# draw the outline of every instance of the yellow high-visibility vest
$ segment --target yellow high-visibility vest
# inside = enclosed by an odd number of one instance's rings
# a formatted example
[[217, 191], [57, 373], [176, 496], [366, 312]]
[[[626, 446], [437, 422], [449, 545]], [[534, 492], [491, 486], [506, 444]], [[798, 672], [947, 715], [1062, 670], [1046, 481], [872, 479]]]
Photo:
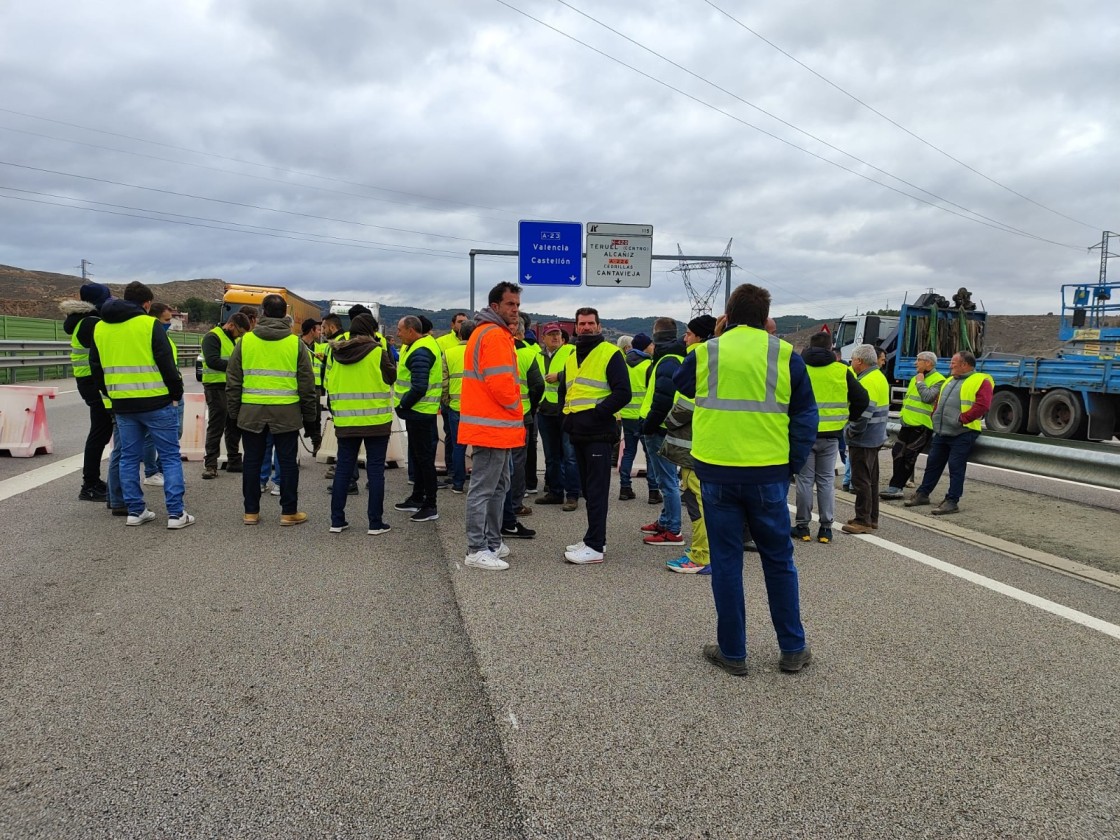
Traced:
[[611, 393], [606, 377], [606, 371], [610, 358], [622, 352], [617, 346], [604, 340], [587, 355], [582, 364], [577, 363], [575, 352], [569, 354], [565, 364], [565, 375], [566, 395], [563, 413], [568, 414], [589, 410], [597, 405]]
[[[932, 429], [932, 416], [933, 406], [922, 401], [918, 388], [918, 384], [915, 376], [909, 382], [900, 414], [900, 420], [904, 425], [921, 426]], [[931, 387], [941, 384], [946, 377], [934, 369], [925, 375], [925, 385]]]
[[[986, 380], [994, 386], [994, 379], [988, 374], [975, 371], [966, 377], [962, 383], [960, 391], [961, 405], [961, 414], [965, 413], [972, 408], [981, 385]], [[977, 431], [981, 430], [981, 418], [965, 424], [966, 428]]]
[[656, 379], [659, 366], [667, 359], [675, 359], [679, 362], [683, 361], [683, 357], [676, 354], [668, 354], [658, 359], [653, 365], [652, 370], [649, 371], [648, 380], [642, 402], [639, 409], [639, 417], [643, 419], [647, 417], [652, 407], [652, 403], [655, 395], [656, 385]]
[[260, 405], [291, 405], [299, 402], [297, 374], [299, 356], [304, 350], [302, 340], [293, 334], [276, 341], [263, 340], [250, 331], [241, 338], [241, 357], [243, 377], [242, 390], [242, 403]]
[[448, 384], [449, 408], [457, 412], [461, 411], [461, 399], [465, 361], [466, 342], [460, 342], [459, 344], [449, 347], [444, 352], [444, 356], [448, 374]]
[[759, 329], [737, 325], [719, 337], [696, 346], [696, 389], [692, 454], [697, 460], [714, 465], [741, 467], [759, 467], [789, 464], [789, 406], [792, 390], [790, 371], [791, 345]]
[[101, 320], [94, 327], [94, 340], [104, 373], [107, 391], [113, 401], [166, 395], [170, 393], [156, 364], [152, 347], [153, 335], [156, 325], [156, 319], [148, 317], [133, 317], [123, 322], [111, 324]]
[[402, 348], [398, 370], [398, 377], [394, 384], [394, 406], [399, 406], [402, 398], [411, 389], [411, 372], [406, 365], [407, 357], [418, 348], [426, 348], [435, 356], [430, 370], [428, 383], [424, 396], [412, 407], [413, 411], [422, 414], [438, 414], [442, 390], [443, 372], [443, 356], [434, 338], [426, 334], [407, 348]]
[[638, 419], [640, 415], [640, 409], [643, 404], [646, 394], [646, 382], [649, 369], [652, 363], [652, 359], [643, 359], [635, 365], [628, 368], [628, 372], [632, 393], [631, 400], [620, 412], [621, 419]]
[[847, 385], [848, 367], [840, 362], [834, 362], [824, 366], [805, 366], [811, 382], [818, 411], [818, 433], [841, 431], [847, 423], [849, 412]]
[[[234, 348], [234, 343], [225, 330], [220, 327], [215, 327], [208, 332], [216, 335], [220, 342], [220, 358], [228, 362]], [[226, 371], [217, 371], [208, 367], [203, 356], [202, 367], [202, 384], [226, 383], [227, 379]]]
[[333, 364], [327, 382], [333, 421], [337, 428], [388, 424], [392, 421], [393, 410], [391, 390], [381, 374], [381, 362], [384, 350], [378, 345], [361, 360], [352, 364]]

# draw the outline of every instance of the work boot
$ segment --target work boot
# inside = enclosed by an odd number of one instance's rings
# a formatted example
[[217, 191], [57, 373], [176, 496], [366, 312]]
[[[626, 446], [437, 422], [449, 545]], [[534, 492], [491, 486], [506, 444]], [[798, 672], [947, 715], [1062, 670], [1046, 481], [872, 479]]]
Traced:
[[218, 470], [216, 466], [212, 465], [204, 467], [202, 478], [208, 480], [216, 479], [218, 476]]
[[648, 504], [655, 505], [653, 504], [659, 505], [663, 504], [663, 499], [659, 490], [655, 489], [649, 492], [648, 500]]
[[547, 492], [535, 500], [535, 504], [542, 505], [552, 505], [563, 504], [564, 500], [563, 496], [551, 492]]
[[929, 496], [923, 493], [917, 491], [905, 500], [904, 507], [910, 507], [921, 506], [930, 504]]
[[811, 662], [812, 658], [810, 649], [807, 645], [803, 650], [795, 652], [782, 652], [780, 658], [779, 667], [782, 672], [791, 673], [796, 673]]
[[243, 462], [242, 458], [239, 454], [238, 456], [231, 456], [227, 461], [225, 469], [231, 473], [239, 473], [243, 472]]
[[718, 644], [705, 644], [702, 650], [704, 657], [710, 662], [723, 670], [733, 676], [745, 676], [748, 672], [747, 664], [745, 659], [739, 660], [732, 660], [725, 657], [720, 650]]
[[874, 529], [872, 525], [853, 519], [840, 528], [844, 532], [850, 534], [868, 534], [872, 533]]
[[563, 503], [562, 510], [568, 512], [577, 510], [578, 506], [578, 498], [569, 498]]
[[298, 512], [291, 514], [282, 514], [280, 518], [280, 526], [290, 526], [302, 524], [308, 521], [308, 515], [304, 512]]
[[949, 499], [946, 497], [938, 507], [931, 511], [931, 515], [944, 515], [956, 513], [959, 509], [957, 502]]
[[619, 493], [618, 499], [621, 501], [636, 499], [636, 496], [632, 488], [628, 486], [626, 487], [621, 487]]

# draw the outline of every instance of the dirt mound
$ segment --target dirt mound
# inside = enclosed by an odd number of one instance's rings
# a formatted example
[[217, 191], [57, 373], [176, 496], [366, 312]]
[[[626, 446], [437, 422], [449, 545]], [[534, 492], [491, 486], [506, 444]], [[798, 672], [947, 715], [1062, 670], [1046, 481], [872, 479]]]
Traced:
[[[29, 270], [0, 264], [0, 314], [28, 317], [60, 319], [59, 302], [76, 299], [83, 279], [79, 276]], [[220, 300], [224, 292], [224, 281], [217, 279], [176, 280], [160, 284], [149, 284], [157, 300], [177, 306], [192, 296], [209, 301]], [[121, 297], [125, 284], [107, 284], [114, 296]]]

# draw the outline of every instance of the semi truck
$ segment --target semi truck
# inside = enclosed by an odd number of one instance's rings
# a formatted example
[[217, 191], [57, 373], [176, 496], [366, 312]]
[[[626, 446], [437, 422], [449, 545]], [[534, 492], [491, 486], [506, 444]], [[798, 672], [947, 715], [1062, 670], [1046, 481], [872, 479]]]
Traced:
[[322, 316], [320, 307], [285, 288], [226, 283], [223, 297], [220, 322], [224, 324], [234, 312], [239, 311], [242, 306], [251, 305], [259, 308], [264, 297], [270, 294], [277, 294], [284, 298], [287, 304], [287, 314], [292, 318], [292, 333], [300, 335], [302, 322], [309, 318], [320, 320]]
[[356, 305], [362, 305], [369, 309], [373, 314], [374, 319], [380, 324], [380, 303], [371, 301], [335, 300], [330, 300], [328, 304], [328, 313], [339, 317], [342, 322], [342, 327], [345, 332], [350, 330], [351, 320], [348, 313], [351, 308]]
[[855, 344], [868, 342], [885, 350], [889, 358], [885, 374], [892, 385], [892, 405], [900, 405], [908, 380], [916, 374], [916, 354], [927, 349], [938, 355], [938, 370], [947, 376], [949, 359], [959, 350], [969, 350], [977, 356], [977, 370], [992, 376], [995, 388], [992, 406], [985, 423], [991, 431], [1065, 439], [1102, 441], [1120, 437], [1120, 363], [1120, 284], [1103, 282], [1063, 284], [1059, 338], [1063, 343], [1055, 358], [1035, 357], [985, 351], [984, 340], [987, 313], [974, 307], [967, 289], [960, 289], [951, 302], [935, 292], [924, 295], [912, 304], [904, 304], [897, 317], [853, 316], [842, 319], [833, 332], [835, 345], [848, 359]]

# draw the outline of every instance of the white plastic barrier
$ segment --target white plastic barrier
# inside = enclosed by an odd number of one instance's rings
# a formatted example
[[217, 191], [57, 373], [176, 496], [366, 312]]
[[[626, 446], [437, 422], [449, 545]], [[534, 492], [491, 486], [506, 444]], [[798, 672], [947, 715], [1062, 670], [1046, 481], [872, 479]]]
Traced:
[[0, 387], [0, 414], [2, 418], [0, 425], [0, 451], [6, 451], [13, 457], [31, 457], [40, 452], [53, 453], [53, 444], [48, 425], [44, 398], [54, 399], [57, 394], [57, 388], [44, 386], [25, 386], [7, 385]]
[[184, 393], [183, 398], [184, 411], [183, 422], [183, 430], [180, 440], [180, 452], [182, 460], [189, 461], [205, 460], [205, 444], [208, 415], [204, 393]]

